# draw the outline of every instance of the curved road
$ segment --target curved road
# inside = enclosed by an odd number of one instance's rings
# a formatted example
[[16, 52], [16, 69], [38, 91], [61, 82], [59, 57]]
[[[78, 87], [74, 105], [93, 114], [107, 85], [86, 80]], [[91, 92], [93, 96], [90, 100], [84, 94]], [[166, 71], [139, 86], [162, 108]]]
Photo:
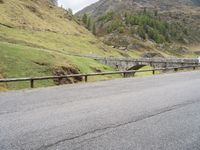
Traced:
[[140, 78], [132, 78], [92, 83], [71, 85], [32, 90], [18, 91], [14, 92], [0, 93], [0, 150], [134, 150], [200, 150], [200, 71], [193, 72], [169, 74]]

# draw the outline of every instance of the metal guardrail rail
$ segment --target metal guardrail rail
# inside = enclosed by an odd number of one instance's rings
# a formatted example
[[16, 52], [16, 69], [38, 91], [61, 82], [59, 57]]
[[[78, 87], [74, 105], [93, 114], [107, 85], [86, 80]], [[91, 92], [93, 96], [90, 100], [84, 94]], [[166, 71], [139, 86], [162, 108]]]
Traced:
[[124, 76], [122, 77], [127, 77], [127, 74], [133, 73], [146, 72], [152, 72], [153, 74], [154, 75], [156, 71], [161, 71], [174, 70], [176, 73], [179, 69], [183, 69], [192, 68], [194, 70], [199, 67], [200, 67], [200, 65], [191, 65], [193, 66], [176, 67], [155, 69], [145, 70], [137, 70], [121, 71], [105, 72], [96, 73], [80, 74], [75, 74], [59, 76], [51, 76], [37, 77], [33, 77], [17, 78], [1, 79], [0, 78], [0, 83], [17, 82], [31, 81], [30, 82], [30, 87], [33, 88], [34, 88], [34, 81], [44, 80], [48, 80], [53, 79], [51, 80], [58, 79], [70, 78], [77, 77], [84, 77], [85, 82], [88, 82], [88, 77], [92, 76], [107, 75], [121, 74]]

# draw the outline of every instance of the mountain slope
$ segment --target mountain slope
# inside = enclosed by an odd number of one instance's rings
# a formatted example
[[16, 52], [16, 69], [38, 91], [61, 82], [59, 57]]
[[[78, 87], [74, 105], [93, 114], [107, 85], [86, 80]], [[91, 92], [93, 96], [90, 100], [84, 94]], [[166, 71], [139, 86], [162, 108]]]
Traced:
[[[166, 1], [160, 0], [101, 0], [85, 8], [76, 14], [78, 16], [83, 16], [87, 15], [93, 19], [97, 28], [96, 35], [100, 37], [106, 44], [111, 45], [118, 48], [122, 47], [127, 50], [136, 50], [140, 47], [144, 46], [145, 42], [143, 41], [147, 41], [147, 45], [153, 42], [153, 49], [166, 52], [169, 51], [172, 55], [177, 56], [177, 54], [184, 55], [184, 54], [177, 51], [179, 49], [183, 46], [190, 46], [194, 44], [198, 44], [200, 41], [200, 0], [164, 0]], [[160, 44], [164, 44], [161, 49], [159, 50]], [[188, 49], [184, 47], [182, 53], [185, 51], [187, 53], [184, 49]]]
[[113, 10], [111, 11], [116, 11], [133, 10], [139, 10], [144, 8], [145, 7], [149, 9], [155, 9], [155, 8], [161, 11], [183, 11], [190, 10], [194, 8], [198, 10], [199, 10], [200, 2], [200, 0], [101, 0], [85, 8], [77, 13], [77, 15], [80, 15], [85, 13], [89, 14], [93, 17], [98, 17], [104, 14], [104, 13]]
[[71, 52], [79, 54], [83, 54], [96, 53], [100, 55], [108, 54], [108, 55], [112, 53], [110, 48], [104, 45], [95, 38], [92, 34], [82, 27], [75, 22], [69, 14], [65, 10], [49, 4], [47, 1], [41, 0], [34, 0], [36, 1], [28, 0], [4, 0], [4, 4], [0, 4], [0, 15], [1, 13], [0, 22], [0, 35], [1, 41], [7, 41], [41, 48], [45, 48], [59, 51], [63, 52]]
[[[122, 53], [105, 45], [101, 42], [87, 30], [78, 24], [74, 18], [65, 10], [54, 5], [47, 0], [0, 0], [0, 15], [1, 13], [0, 22], [0, 78], [35, 76], [54, 75], [58, 75], [74, 73], [102, 71], [113, 70], [113, 68], [103, 65], [93, 60], [74, 56], [74, 55], [89, 55], [112, 56], [121, 56]], [[28, 87], [28, 83], [21, 83], [17, 84], [4, 84], [0, 86], [6, 89], [20, 89], [18, 88]], [[57, 84], [59, 81], [51, 82], [46, 81], [44, 82], [38, 83], [38, 86], [43, 86]], [[61, 83], [70, 83], [80, 81], [82, 79], [72, 79], [74, 80], [61, 81]]]

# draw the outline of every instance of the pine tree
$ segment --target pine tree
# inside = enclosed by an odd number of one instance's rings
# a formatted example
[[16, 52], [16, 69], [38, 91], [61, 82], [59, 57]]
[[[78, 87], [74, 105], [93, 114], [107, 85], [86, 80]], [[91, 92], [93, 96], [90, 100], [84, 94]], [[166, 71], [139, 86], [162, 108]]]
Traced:
[[87, 29], [90, 30], [91, 28], [91, 18], [89, 16], [87, 23]]
[[96, 23], [93, 23], [92, 32], [95, 36], [96, 34]]
[[88, 18], [87, 14], [84, 14], [82, 18], [82, 22], [86, 25], [87, 25], [88, 19]]
[[158, 10], [155, 10], [154, 12], [154, 16], [157, 17], [158, 15]]
[[69, 9], [67, 10], [70, 15], [73, 15], [73, 10], [71, 8], [67, 8]]

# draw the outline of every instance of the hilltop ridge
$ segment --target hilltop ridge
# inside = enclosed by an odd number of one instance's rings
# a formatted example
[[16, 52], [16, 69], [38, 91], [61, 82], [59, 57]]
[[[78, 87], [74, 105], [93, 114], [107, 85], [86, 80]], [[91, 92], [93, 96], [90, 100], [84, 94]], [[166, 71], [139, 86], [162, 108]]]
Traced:
[[160, 11], [178, 11], [183, 12], [200, 10], [199, 8], [200, 4], [200, 0], [175, 0], [177, 1], [171, 0], [100, 0], [95, 3], [83, 9], [76, 14], [79, 15], [86, 13], [93, 17], [93, 18], [98, 17], [104, 14], [109, 11], [119, 11], [117, 12], [128, 10], [139, 10], [144, 8], [151, 9], [156, 9]]

